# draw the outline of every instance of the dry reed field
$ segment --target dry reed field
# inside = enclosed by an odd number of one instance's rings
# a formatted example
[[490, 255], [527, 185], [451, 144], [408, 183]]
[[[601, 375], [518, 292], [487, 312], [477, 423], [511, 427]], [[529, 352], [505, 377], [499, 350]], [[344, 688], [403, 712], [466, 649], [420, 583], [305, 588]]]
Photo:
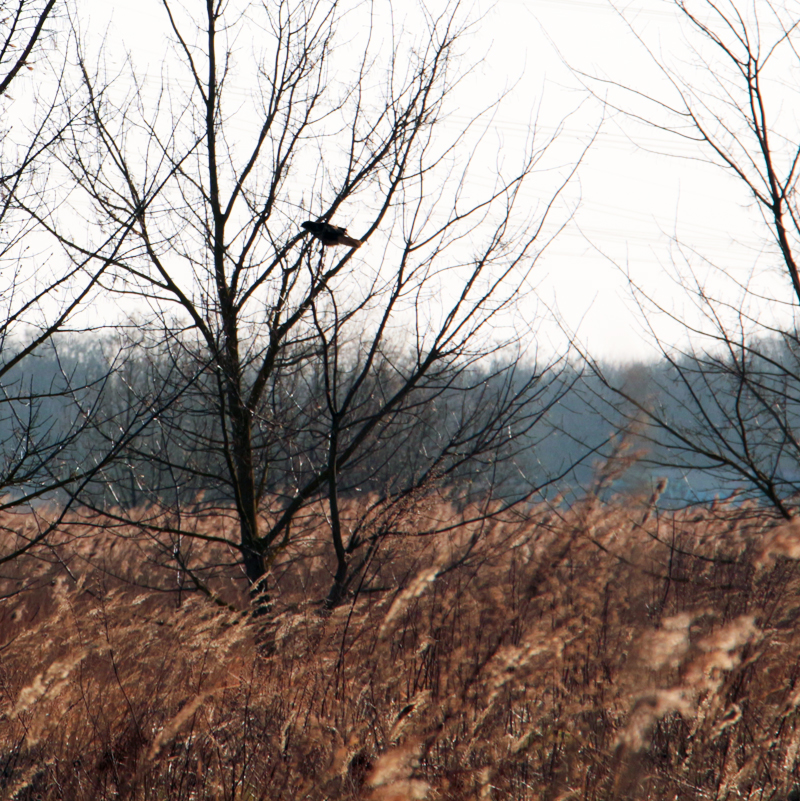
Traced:
[[[628, 500], [603, 504], [592, 500], [568, 511], [542, 507], [427, 538], [414, 537], [412, 524], [391, 543], [376, 582], [383, 591], [366, 592], [329, 613], [322, 612], [327, 566], [308, 536], [276, 564], [270, 613], [253, 617], [238, 573], [219, 554], [211, 597], [183, 585], [152, 539], [134, 530], [106, 532], [76, 518], [63, 526], [52, 546], [4, 565], [0, 611], [0, 795], [10, 799], [367, 799], [378, 801], [427, 799], [787, 799], [797, 791], [800, 724], [800, 526], [766, 521], [751, 508], [719, 506], [670, 514]], [[2, 520], [8, 541], [38, 524], [34, 516], [7, 516]], [[452, 515], [447, 506], [430, 506], [418, 515]], [[325, 519], [321, 512], [316, 534], [325, 538]]]

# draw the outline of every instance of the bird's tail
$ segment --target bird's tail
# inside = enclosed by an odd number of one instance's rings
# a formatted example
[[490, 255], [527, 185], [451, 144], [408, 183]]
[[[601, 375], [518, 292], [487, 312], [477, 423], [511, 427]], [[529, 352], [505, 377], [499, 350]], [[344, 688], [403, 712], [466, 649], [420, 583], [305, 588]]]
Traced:
[[355, 248], [359, 248], [363, 243], [362, 241], [349, 236], [350, 235], [342, 234], [338, 240], [339, 244], [347, 245], [347, 246]]

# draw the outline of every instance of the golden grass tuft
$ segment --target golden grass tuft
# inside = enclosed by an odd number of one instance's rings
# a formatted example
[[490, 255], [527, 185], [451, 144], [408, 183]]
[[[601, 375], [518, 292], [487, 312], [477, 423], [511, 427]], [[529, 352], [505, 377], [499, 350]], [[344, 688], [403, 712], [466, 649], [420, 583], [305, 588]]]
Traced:
[[[533, 508], [528, 513], [457, 526], [445, 535], [416, 537], [432, 519], [456, 519], [454, 509], [431, 505], [410, 519], [391, 543], [391, 559], [376, 560], [376, 583], [392, 589], [363, 595], [330, 613], [321, 613], [330, 569], [321, 545], [327, 536], [324, 509], [274, 564], [271, 615], [254, 619], [246, 610], [247, 591], [223, 546], [192, 547], [212, 594], [194, 593], [164, 556], [167, 544], [132, 527], [104, 528], [99, 520], [69, 519], [49, 545], [5, 566], [0, 620], [0, 797], [23, 799], [368, 799], [372, 801], [484, 799], [784, 799], [800, 782], [800, 577], [793, 524], [777, 526], [751, 508], [722, 506], [671, 514], [628, 501], [603, 505], [595, 500], [569, 510]], [[9, 543], [40, 524], [21, 515], [1, 520]], [[196, 520], [202, 531], [229, 530], [230, 521]]]

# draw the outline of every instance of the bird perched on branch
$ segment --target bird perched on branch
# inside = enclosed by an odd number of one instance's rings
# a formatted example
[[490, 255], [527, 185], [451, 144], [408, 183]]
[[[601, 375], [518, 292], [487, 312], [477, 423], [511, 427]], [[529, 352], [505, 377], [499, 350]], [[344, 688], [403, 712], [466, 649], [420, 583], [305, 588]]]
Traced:
[[307, 221], [302, 224], [302, 228], [309, 232], [325, 246], [346, 245], [353, 248], [357, 248], [362, 245], [362, 241], [349, 236], [346, 228], [338, 227], [325, 222], [319, 222]]

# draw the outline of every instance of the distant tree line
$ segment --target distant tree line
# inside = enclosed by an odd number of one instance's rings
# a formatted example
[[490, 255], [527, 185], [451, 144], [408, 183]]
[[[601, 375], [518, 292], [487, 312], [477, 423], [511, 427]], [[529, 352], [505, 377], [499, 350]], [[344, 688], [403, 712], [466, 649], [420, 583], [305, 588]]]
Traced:
[[[770, 492], [788, 505], [800, 492], [800, 457], [783, 439], [800, 424], [800, 399], [787, 394], [786, 374], [797, 368], [797, 338], [788, 336], [751, 344], [754, 353], [767, 355], [747, 372], [755, 383], [757, 376], [762, 395], [745, 400], [731, 389], [737, 366], [731, 359], [709, 357], [701, 371], [692, 356], [626, 365], [597, 364], [591, 373], [578, 362], [562, 362], [544, 376], [523, 361], [472, 366], [446, 387], [432, 389], [435, 399], [397, 414], [339, 476], [339, 491], [345, 498], [391, 495], [400, 488], [428, 484], [458, 503], [466, 504], [488, 496], [508, 499], [573, 498], [598, 489], [603, 470], [610, 467], [614, 479], [601, 492], [649, 495], [661, 479], [668, 479], [663, 499], [672, 503], [701, 503], [718, 498], [748, 498], [772, 508]], [[79, 340], [57, 339], [57, 348], [37, 356], [36, 369], [27, 379], [28, 393], [38, 398], [36, 428], [61, 445], [60, 470], [65, 476], [109, 451], [121, 435], [124, 442], [116, 458], [100, 469], [82, 491], [82, 501], [101, 511], [114, 507], [129, 509], [144, 505], [232, 506], [235, 492], [225, 471], [225, 441], [207, 374], [188, 387], [165, 346], [127, 345], [125, 361], [118, 364], [120, 343], [107, 335], [84, 333]], [[320, 471], [325, 459], [325, 385], [312, 363], [293, 371], [292, 379], [270, 389], [269, 402], [258, 414], [273, 424], [261, 424], [255, 444], [262, 496], [285, 503]], [[140, 409], [151, 408], [154, 397], [171, 385], [175, 400], [137, 438], [125, 438]], [[392, 375], [380, 363], [364, 386], [360, 414], [368, 414], [377, 397], [393, 388]], [[492, 420], [494, 408], [507, 396], [524, 400], [524, 411], [507, 426]], [[0, 420], [0, 436], [6, 444], [17, 440], [22, 406]], [[752, 475], [732, 457], [745, 434], [752, 436]], [[82, 392], [51, 393], [66, 376]], [[70, 441], [70, 433], [90, 409], [91, 425]], [[12, 384], [25, 380], [20, 366], [8, 374]], [[757, 476], [770, 474], [773, 485], [761, 487]], [[440, 456], [435, 473], [430, 467], [433, 452]]]

